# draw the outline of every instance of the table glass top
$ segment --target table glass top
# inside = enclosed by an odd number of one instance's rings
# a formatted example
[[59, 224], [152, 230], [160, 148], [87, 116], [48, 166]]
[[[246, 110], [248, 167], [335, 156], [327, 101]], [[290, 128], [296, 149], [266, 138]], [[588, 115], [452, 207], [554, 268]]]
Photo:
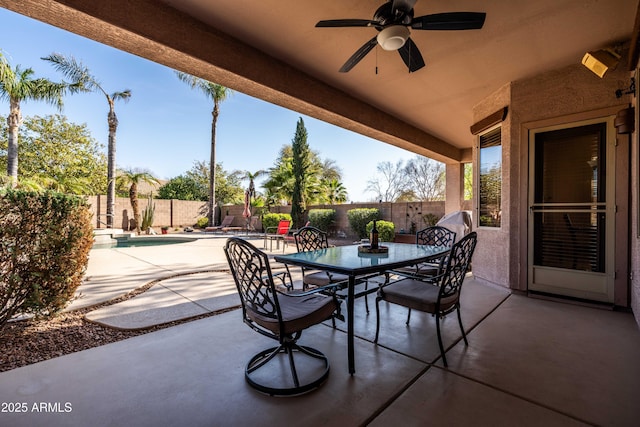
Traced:
[[447, 252], [448, 248], [441, 246], [430, 246], [385, 242], [381, 244], [389, 248], [388, 253], [374, 254], [360, 253], [357, 245], [340, 246], [312, 251], [275, 256], [275, 260], [284, 263], [345, 271], [367, 271], [382, 270], [411, 262], [415, 263], [435, 258]]

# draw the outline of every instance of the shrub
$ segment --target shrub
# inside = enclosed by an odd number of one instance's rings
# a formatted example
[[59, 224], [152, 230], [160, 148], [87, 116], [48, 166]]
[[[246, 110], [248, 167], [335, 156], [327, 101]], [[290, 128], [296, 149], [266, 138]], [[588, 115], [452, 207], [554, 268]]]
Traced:
[[426, 226], [435, 226], [438, 221], [439, 221], [440, 217], [432, 213], [428, 213], [422, 216], [422, 218]]
[[290, 214], [284, 213], [266, 213], [262, 218], [262, 224], [264, 229], [266, 230], [271, 227], [277, 227], [280, 220], [287, 220], [291, 221], [292, 218]]
[[[376, 227], [378, 231], [379, 235], [379, 241], [384, 242], [390, 242], [394, 241], [395, 235], [395, 226], [393, 222], [381, 220], [376, 221]], [[373, 227], [373, 221], [370, 221], [366, 226], [366, 231], [368, 236], [370, 234]]]
[[196, 221], [195, 227], [200, 228], [206, 228], [208, 225], [208, 218], [206, 217], [200, 217], [202, 218], [198, 218], [197, 223]]
[[375, 208], [358, 208], [347, 211], [347, 216], [350, 227], [353, 232], [357, 234], [360, 239], [368, 237], [368, 233], [366, 230], [366, 225], [371, 221], [380, 219], [380, 213], [379, 209]]
[[149, 234], [149, 230], [152, 226], [154, 221], [155, 207], [155, 203], [152, 202], [153, 198], [149, 195], [148, 203], [143, 211], [142, 216], [142, 221], [141, 230]]
[[318, 228], [323, 231], [328, 232], [330, 225], [334, 223], [336, 218], [336, 211], [333, 209], [310, 209], [308, 215], [308, 219], [311, 225]]
[[21, 313], [32, 313], [38, 316], [56, 315], [72, 298], [83, 277], [88, 261], [88, 255], [93, 243], [93, 232], [91, 222], [91, 214], [84, 198], [66, 195], [49, 191], [41, 193], [17, 190], [7, 190], [0, 193], [0, 300], [4, 302], [0, 310], [0, 329], [13, 315]]

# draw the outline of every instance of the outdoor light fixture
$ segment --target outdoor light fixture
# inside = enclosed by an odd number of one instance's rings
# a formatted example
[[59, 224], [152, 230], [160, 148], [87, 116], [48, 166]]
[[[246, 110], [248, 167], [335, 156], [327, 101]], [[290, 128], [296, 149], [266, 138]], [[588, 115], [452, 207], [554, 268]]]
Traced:
[[409, 37], [410, 33], [409, 29], [403, 25], [393, 25], [383, 29], [377, 36], [377, 42], [384, 50], [391, 51], [400, 49], [404, 45], [406, 41]]
[[611, 49], [607, 48], [593, 52], [587, 52], [582, 59], [582, 64], [601, 78], [603, 78], [606, 72], [610, 69], [615, 69], [621, 57], [618, 53]]
[[620, 98], [624, 95], [633, 94], [635, 95], [636, 89], [636, 84], [635, 79], [633, 76], [631, 79], [630, 86], [626, 89], [619, 89], [615, 91], [616, 98]]

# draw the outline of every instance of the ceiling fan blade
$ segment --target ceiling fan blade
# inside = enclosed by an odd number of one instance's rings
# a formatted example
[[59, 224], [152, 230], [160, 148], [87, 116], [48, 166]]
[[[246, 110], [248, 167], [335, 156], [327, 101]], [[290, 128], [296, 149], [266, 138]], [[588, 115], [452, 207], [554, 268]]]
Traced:
[[414, 72], [424, 67], [425, 63], [421, 54], [418, 48], [411, 38], [408, 38], [404, 45], [398, 50], [399, 53], [404, 62], [407, 66], [410, 72]]
[[418, 30], [462, 30], [481, 29], [484, 24], [486, 13], [478, 12], [451, 12], [447, 13], [432, 14], [414, 18], [411, 24], [411, 28]]
[[377, 35], [367, 42], [354, 53], [345, 63], [340, 69], [339, 72], [345, 73], [349, 71], [365, 57], [377, 44]]
[[407, 13], [412, 10], [417, 0], [393, 0], [392, 11], [400, 10], [401, 11], [405, 13]]
[[335, 20], [323, 20], [318, 22], [314, 27], [365, 27], [374, 25], [375, 23], [374, 21], [361, 19], [337, 19]]

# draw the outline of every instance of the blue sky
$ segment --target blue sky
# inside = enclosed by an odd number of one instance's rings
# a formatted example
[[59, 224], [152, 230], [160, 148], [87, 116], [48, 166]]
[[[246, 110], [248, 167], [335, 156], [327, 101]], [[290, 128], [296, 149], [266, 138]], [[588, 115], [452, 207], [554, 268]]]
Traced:
[[[209, 161], [212, 101], [177, 79], [172, 69], [0, 8], [0, 47], [13, 67], [33, 68], [36, 76], [59, 81], [61, 77], [49, 63], [39, 59], [55, 52], [73, 56], [88, 67], [108, 93], [130, 89], [133, 95], [128, 103], [118, 102], [115, 109], [118, 119], [116, 162], [119, 168], [134, 168], [149, 169], [157, 178], [168, 179], [190, 170], [195, 161]], [[348, 191], [350, 201], [370, 201], [375, 195], [365, 192], [368, 180], [374, 178], [377, 164], [384, 161], [396, 162], [413, 158], [415, 154], [274, 105], [235, 91], [222, 105], [217, 128], [217, 162], [221, 162], [226, 170], [248, 170], [252, 172], [272, 166], [282, 146], [291, 142], [298, 118], [302, 117], [309, 134], [308, 143], [322, 158], [335, 160], [343, 173], [343, 182]], [[73, 123], [86, 123], [94, 138], [106, 147], [108, 106], [103, 94], [88, 93], [66, 97], [63, 113]], [[55, 108], [45, 103], [31, 101], [22, 104], [23, 117], [58, 113]], [[0, 114], [7, 116], [10, 105], [6, 102], [0, 105]]]

